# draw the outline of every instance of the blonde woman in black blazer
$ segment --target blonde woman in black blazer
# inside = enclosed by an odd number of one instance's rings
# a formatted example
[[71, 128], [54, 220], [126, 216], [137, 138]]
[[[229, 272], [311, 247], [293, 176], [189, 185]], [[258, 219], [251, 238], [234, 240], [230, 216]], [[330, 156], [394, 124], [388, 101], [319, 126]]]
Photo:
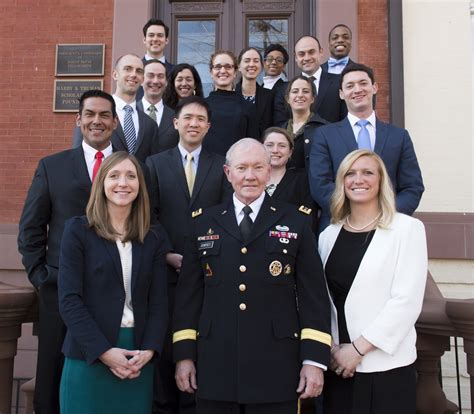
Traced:
[[341, 413], [358, 414], [400, 414], [415, 413], [415, 399], [416, 375], [414, 364], [416, 357], [416, 334], [414, 326], [421, 310], [427, 273], [427, 250], [424, 226], [419, 220], [396, 212], [394, 195], [386, 169], [380, 157], [371, 151], [356, 150], [345, 157], [338, 170], [331, 206], [332, 223], [319, 237], [319, 248], [332, 301], [332, 336], [333, 340], [331, 366], [326, 376], [324, 396], [325, 414]]
[[61, 382], [60, 399], [61, 413], [66, 414], [86, 413], [90, 414], [121, 413], [149, 414], [151, 410], [153, 383], [153, 367], [151, 360], [161, 354], [167, 322], [167, 293], [165, 255], [167, 248], [167, 240], [162, 229], [157, 227], [150, 228], [150, 212], [144, 178], [137, 160], [126, 152], [119, 152], [110, 156], [103, 162], [95, 179], [87, 208], [87, 216], [71, 218], [66, 224], [61, 246], [58, 281], [60, 314], [68, 328], [62, 351], [66, 357]]

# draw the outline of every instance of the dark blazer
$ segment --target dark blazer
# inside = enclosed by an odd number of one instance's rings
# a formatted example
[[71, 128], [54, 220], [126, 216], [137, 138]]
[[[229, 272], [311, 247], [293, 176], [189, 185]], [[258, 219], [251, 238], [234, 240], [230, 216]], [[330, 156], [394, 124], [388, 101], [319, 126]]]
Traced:
[[[376, 120], [376, 138], [374, 152], [378, 154], [384, 162], [391, 180], [396, 197], [397, 210], [402, 213], [410, 215], [416, 210], [424, 190], [422, 177], [412, 141], [407, 130]], [[329, 224], [330, 214], [330, 198], [334, 190], [334, 184], [337, 171], [341, 162], [346, 155], [358, 148], [354, 134], [347, 118], [340, 122], [322, 127], [316, 131], [310, 153], [309, 167], [310, 187], [313, 198], [322, 208], [322, 214], [320, 224], [320, 232]]]
[[330, 345], [330, 311], [327, 290], [314, 236], [310, 228], [308, 216], [293, 206], [266, 196], [247, 240], [243, 240], [236, 219], [232, 200], [205, 211], [193, 220], [193, 231], [186, 248], [177, 289], [173, 329], [175, 361], [191, 358], [197, 362], [198, 397], [211, 400], [230, 401], [246, 404], [289, 401], [298, 399], [296, 391], [302, 360], [309, 359], [325, 365], [329, 363]]
[[[154, 215], [163, 226], [169, 235], [174, 252], [183, 254], [185, 238], [189, 235], [189, 220], [192, 212], [200, 208], [205, 208], [220, 203], [225, 197], [231, 193], [230, 186], [223, 171], [224, 157], [209, 152], [204, 149], [201, 150], [192, 196], [189, 194], [181, 156], [178, 146], [148, 158], [146, 162], [151, 176], [151, 194], [155, 208]], [[169, 282], [176, 282], [179, 275], [170, 267]]]
[[59, 391], [62, 368], [61, 348], [63, 343], [65, 328], [58, 311], [58, 301], [57, 280], [60, 246], [65, 221], [74, 216], [83, 215], [90, 195], [91, 183], [82, 148], [80, 147], [48, 156], [40, 160], [27, 195], [19, 224], [18, 247], [28, 278], [34, 287], [39, 289], [39, 315], [38, 338], [39, 342], [38, 361], [36, 376], [38, 380], [35, 391], [35, 411], [59, 414]]
[[288, 86], [288, 82], [286, 82], [281, 79], [279, 79], [274, 85], [272, 89], [274, 92], [273, 115], [273, 125], [279, 125], [287, 121], [291, 116], [291, 112], [285, 98], [286, 92]]
[[[328, 122], [317, 114], [313, 114], [313, 115], [304, 126], [302, 133], [294, 136], [294, 146], [292, 156], [288, 163], [288, 167], [308, 170], [308, 163], [310, 150], [314, 135], [317, 129], [322, 126], [328, 124]], [[288, 125], [288, 120], [281, 125], [282, 128], [287, 129]]]
[[[99, 237], [95, 231], [88, 226], [87, 218], [83, 216], [70, 219], [65, 226], [61, 249], [58, 284], [60, 312], [67, 329], [63, 347], [63, 352], [66, 357], [83, 360], [92, 365], [103, 353], [117, 344], [125, 299], [121, 262], [116, 243]], [[155, 227], [148, 232], [143, 243], [132, 241], [132, 262], [131, 291], [133, 304], [135, 349], [152, 349], [159, 355], [162, 350], [168, 315], [165, 252], [165, 238], [161, 227]]]
[[[171, 71], [174, 67], [176, 65], [172, 64], [165, 59], [166, 74], [168, 78], [169, 78]], [[144, 95], [144, 91], [142, 86], [140, 86], [137, 92], [137, 98], [136, 96], [137, 101], [141, 100], [142, 99]], [[143, 64], [147, 63], [146, 62], [146, 60], [144, 56], [142, 59]]]
[[30, 282], [37, 288], [45, 284], [56, 285], [60, 246], [65, 221], [74, 216], [83, 215], [90, 195], [91, 181], [89, 177], [82, 147], [80, 147], [48, 156], [40, 160], [26, 198], [19, 225], [18, 247]]
[[[158, 143], [156, 146], [156, 153], [175, 147], [179, 141], [179, 133], [174, 127], [173, 118], [174, 120], [175, 111], [171, 108], [166, 105], [164, 105], [162, 117], [160, 123], [158, 127]], [[136, 104], [138, 109], [143, 112], [145, 112], [143, 106], [143, 101], [140, 99]]]
[[[324, 72], [328, 72], [328, 61], [327, 61], [322, 64], [321, 65], [322, 69]], [[348, 62], [346, 66], [352, 64], [357, 63], [355, 62], [349, 58]]]
[[[141, 110], [137, 110], [139, 124], [139, 128], [137, 140], [137, 147], [134, 154], [137, 159], [144, 162], [148, 156], [152, 155], [158, 152], [159, 144], [159, 133], [157, 124], [147, 115]], [[117, 128], [113, 132], [111, 140], [114, 151], [124, 151], [128, 152], [125, 136], [121, 125], [119, 121]], [[73, 131], [72, 147], [75, 148], [80, 147], [83, 139], [80, 128], [77, 125]]]
[[[265, 88], [257, 83], [256, 95], [255, 102], [255, 114], [258, 125], [259, 139], [263, 134], [263, 133], [268, 127], [273, 126], [273, 112], [274, 92], [271, 90]], [[240, 94], [242, 94], [242, 82], [240, 82], [235, 86], [235, 91]]]
[[285, 174], [280, 181], [271, 197], [274, 199], [286, 202], [294, 205], [298, 207], [302, 206], [302, 205], [311, 209], [312, 225], [313, 232], [317, 230], [318, 218], [318, 206], [314, 200], [312, 199], [309, 187], [308, 175], [306, 170], [296, 169], [291, 168], [286, 170]]
[[324, 119], [331, 123], [341, 121], [347, 114], [347, 108], [345, 102], [339, 98], [339, 82], [340, 76], [323, 71], [322, 72], [319, 84], [318, 95], [311, 108], [312, 112], [318, 113]]

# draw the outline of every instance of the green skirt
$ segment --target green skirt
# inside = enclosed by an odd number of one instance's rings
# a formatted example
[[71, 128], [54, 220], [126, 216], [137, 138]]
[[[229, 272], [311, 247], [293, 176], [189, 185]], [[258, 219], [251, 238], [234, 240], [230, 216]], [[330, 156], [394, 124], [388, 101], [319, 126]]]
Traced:
[[[62, 374], [60, 389], [60, 402], [61, 414], [118, 414], [122, 413], [147, 414], [151, 413], [153, 393], [153, 363], [149, 363], [143, 368], [138, 378], [121, 380], [113, 374], [107, 366], [100, 362], [89, 365], [82, 360], [66, 358]], [[130, 350], [134, 348], [134, 328], [121, 328], [118, 341], [117, 347]]]

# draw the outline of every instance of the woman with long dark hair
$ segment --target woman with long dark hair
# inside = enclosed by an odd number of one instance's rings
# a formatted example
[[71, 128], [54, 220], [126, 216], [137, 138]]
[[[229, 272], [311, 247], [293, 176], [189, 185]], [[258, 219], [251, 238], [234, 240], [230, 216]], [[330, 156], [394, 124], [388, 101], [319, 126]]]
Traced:
[[168, 82], [163, 95], [163, 100], [166, 105], [175, 110], [175, 108], [180, 99], [193, 95], [203, 97], [203, 92], [202, 83], [199, 74], [194, 66], [186, 63], [182, 63], [174, 66], [168, 77]]

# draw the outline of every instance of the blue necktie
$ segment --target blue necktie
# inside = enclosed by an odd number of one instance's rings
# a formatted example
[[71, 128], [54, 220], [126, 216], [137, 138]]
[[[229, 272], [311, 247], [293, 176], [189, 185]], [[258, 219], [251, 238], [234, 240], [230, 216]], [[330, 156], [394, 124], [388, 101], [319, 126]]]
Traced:
[[328, 67], [334, 67], [342, 65], [347, 65], [349, 60], [349, 56], [340, 59], [330, 58], [329, 57], [328, 63]]
[[362, 119], [358, 121], [357, 120], [356, 125], [360, 126], [360, 130], [358, 134], [358, 138], [357, 140], [359, 149], [363, 149], [372, 150], [371, 145], [369, 132], [366, 127], [369, 123], [369, 121], [367, 120]]
[[133, 109], [130, 105], [125, 105], [124, 108], [125, 113], [124, 120], [124, 124], [123, 128], [129, 154], [134, 154], [136, 147], [137, 139], [134, 125], [132, 117]]

